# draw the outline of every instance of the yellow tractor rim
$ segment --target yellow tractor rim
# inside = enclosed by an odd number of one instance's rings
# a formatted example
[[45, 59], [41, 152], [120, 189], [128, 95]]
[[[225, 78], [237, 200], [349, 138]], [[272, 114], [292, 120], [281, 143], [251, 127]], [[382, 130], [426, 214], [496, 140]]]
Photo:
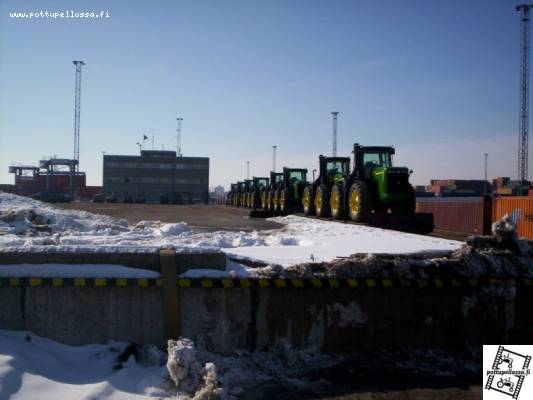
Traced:
[[335, 213], [337, 212], [339, 208], [340, 198], [338, 191], [333, 191], [331, 197], [331, 207], [333, 212]]
[[322, 207], [322, 192], [317, 192], [316, 196], [315, 197], [315, 207], [317, 211], [320, 211]]
[[279, 198], [277, 197], [279, 197], [277, 192], [275, 192], [274, 195], [273, 204], [274, 202], [274, 208], [276, 208], [277, 207]]
[[266, 193], [263, 192], [261, 195], [261, 205], [263, 209], [266, 207]]
[[279, 202], [281, 210], [284, 210], [285, 206], [285, 192], [282, 192], [280, 196]]
[[358, 215], [360, 208], [360, 197], [358, 192], [352, 191], [350, 195], [350, 205], [349, 203], [351, 213], [354, 215]]
[[305, 191], [303, 195], [302, 202], [304, 209], [309, 209], [310, 201], [310, 196], [308, 191]]

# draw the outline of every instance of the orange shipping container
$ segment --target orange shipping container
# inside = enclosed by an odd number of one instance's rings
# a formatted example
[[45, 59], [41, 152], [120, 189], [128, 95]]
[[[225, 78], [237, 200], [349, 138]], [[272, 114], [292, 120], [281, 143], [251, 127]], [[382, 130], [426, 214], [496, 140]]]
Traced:
[[520, 238], [521, 237], [525, 237], [533, 241], [533, 196], [514, 196], [512, 197], [498, 197], [493, 200], [493, 221], [496, 221], [500, 219], [506, 214], [510, 214], [517, 225]]

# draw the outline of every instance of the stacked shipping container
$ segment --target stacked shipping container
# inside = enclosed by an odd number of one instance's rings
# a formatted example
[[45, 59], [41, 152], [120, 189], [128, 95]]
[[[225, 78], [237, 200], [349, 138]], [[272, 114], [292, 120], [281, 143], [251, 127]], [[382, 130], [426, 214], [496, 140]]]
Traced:
[[517, 224], [519, 235], [533, 240], [533, 196], [504, 196], [495, 198], [485, 197], [442, 198], [417, 198], [417, 212], [433, 212], [435, 228], [452, 232], [458, 232], [477, 235], [484, 234], [490, 234], [491, 223], [502, 218], [506, 214], [510, 214]]
[[433, 213], [435, 228], [447, 231], [481, 235], [481, 234], [488, 233], [490, 221], [486, 221], [485, 214], [485, 210], [487, 206], [485, 199], [482, 197], [436, 197], [434, 198], [417, 198], [417, 212], [424, 212]]

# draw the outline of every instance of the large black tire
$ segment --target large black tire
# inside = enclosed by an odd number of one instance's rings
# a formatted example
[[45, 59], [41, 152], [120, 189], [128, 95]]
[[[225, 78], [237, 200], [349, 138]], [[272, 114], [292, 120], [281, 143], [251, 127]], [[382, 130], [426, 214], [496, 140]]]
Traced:
[[277, 213], [280, 211], [279, 206], [279, 199], [281, 191], [281, 189], [279, 189], [274, 191], [273, 202], [274, 208], [273, 206], [273, 211]]
[[274, 211], [273, 199], [274, 195], [274, 190], [269, 190], [267, 194], [267, 210], [272, 211]]
[[365, 222], [368, 218], [371, 211], [371, 203], [370, 194], [366, 185], [361, 181], [356, 181], [350, 186], [350, 191], [348, 197], [348, 215], [350, 219], [355, 222]]
[[264, 210], [267, 210], [267, 190], [263, 189], [261, 192], [260, 197], [260, 208]]
[[337, 219], [343, 219], [346, 213], [344, 188], [339, 184], [335, 184], [332, 188], [330, 196], [330, 213], [332, 218]]
[[327, 185], [320, 185], [317, 189], [315, 193], [314, 200], [315, 212], [318, 217], [330, 217], [330, 209], [329, 205], [330, 195], [330, 191]]
[[312, 186], [307, 186], [304, 190], [302, 197], [302, 205], [303, 211], [306, 216], [311, 216], [315, 214], [314, 204], [314, 200], [312, 190]]
[[284, 189], [280, 191], [279, 199], [278, 204], [279, 202], [279, 212], [282, 213], [288, 213], [292, 212], [292, 207], [291, 202], [290, 193], [288, 190]]

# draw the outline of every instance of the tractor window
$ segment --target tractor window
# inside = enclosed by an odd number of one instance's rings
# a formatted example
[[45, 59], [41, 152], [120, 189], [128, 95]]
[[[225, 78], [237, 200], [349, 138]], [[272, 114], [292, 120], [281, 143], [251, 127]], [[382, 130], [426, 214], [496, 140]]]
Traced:
[[367, 152], [369, 153], [364, 153], [363, 158], [363, 165], [365, 168], [380, 167], [391, 167], [391, 160], [390, 153], [386, 152]]
[[267, 186], [267, 180], [265, 179], [259, 179], [261, 180], [257, 180], [257, 184], [258, 188], [265, 187]]
[[292, 182], [300, 182], [305, 181], [305, 173], [302, 171], [293, 171], [289, 172], [289, 181]]
[[283, 180], [283, 176], [281, 175], [276, 175], [275, 179], [275, 183], [278, 183], [282, 181]]
[[348, 175], [348, 170], [349, 168], [348, 163], [340, 161], [328, 161], [326, 165], [327, 174], [330, 175], [338, 175], [336, 174], [344, 175]]

